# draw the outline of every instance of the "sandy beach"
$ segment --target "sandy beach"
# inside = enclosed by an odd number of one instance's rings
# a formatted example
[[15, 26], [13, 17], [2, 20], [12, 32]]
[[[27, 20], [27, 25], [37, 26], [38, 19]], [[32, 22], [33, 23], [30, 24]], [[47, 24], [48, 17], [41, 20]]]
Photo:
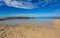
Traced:
[[28, 24], [24, 24], [16, 25], [11, 25], [11, 26], [0, 24], [0, 38], [60, 38], [60, 19], [55, 20], [53, 21], [53, 25], [50, 27], [48, 27], [41, 25]]

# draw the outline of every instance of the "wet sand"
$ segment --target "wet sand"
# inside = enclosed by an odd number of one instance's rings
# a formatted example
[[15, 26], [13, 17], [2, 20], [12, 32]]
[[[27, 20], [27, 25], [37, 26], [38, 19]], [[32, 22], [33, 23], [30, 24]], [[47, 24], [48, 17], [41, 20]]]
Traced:
[[41, 25], [37, 25], [36, 23], [36, 25], [32, 24], [28, 23], [30, 24], [27, 23], [23, 24], [11, 25], [12, 26], [0, 24], [0, 38], [60, 38], [60, 19], [55, 19], [57, 20], [54, 20], [52, 24], [54, 24], [50, 27], [49, 25], [48, 27], [40, 24]]

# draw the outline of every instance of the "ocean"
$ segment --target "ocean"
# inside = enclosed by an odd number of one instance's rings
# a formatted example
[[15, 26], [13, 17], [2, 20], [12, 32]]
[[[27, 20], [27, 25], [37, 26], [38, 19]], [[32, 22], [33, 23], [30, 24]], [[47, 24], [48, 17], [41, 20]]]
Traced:
[[34, 24], [45, 25], [50, 26], [54, 23], [52, 22], [56, 19], [45, 19], [41, 18], [43, 19], [37, 18], [33, 19], [12, 19], [1, 21], [0, 20], [0, 24], [9, 24], [7, 25], [12, 24], [25, 24], [23, 23], [29, 24], [27, 23]]

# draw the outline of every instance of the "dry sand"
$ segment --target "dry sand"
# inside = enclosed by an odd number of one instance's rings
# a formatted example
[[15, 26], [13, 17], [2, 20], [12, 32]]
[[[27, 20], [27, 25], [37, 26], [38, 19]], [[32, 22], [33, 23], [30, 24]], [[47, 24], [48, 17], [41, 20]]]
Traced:
[[39, 25], [41, 26], [35, 25], [35, 27], [32, 23], [30, 27], [29, 25], [31, 24], [25, 24], [15, 25], [9, 26], [5, 25], [7, 26], [3, 25], [0, 25], [0, 38], [60, 38], [60, 20], [58, 19], [53, 21], [53, 26], [51, 27], [47, 27], [43, 26]]

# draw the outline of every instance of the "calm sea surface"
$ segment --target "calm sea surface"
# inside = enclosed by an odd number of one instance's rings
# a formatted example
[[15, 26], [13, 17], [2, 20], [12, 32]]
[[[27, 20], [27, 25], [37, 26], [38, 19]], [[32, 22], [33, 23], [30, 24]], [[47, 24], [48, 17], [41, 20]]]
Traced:
[[48, 25], [52, 25], [54, 19], [9, 19], [11, 20], [0, 21], [0, 24], [17, 24], [26, 23], [37, 24], [41, 24]]

